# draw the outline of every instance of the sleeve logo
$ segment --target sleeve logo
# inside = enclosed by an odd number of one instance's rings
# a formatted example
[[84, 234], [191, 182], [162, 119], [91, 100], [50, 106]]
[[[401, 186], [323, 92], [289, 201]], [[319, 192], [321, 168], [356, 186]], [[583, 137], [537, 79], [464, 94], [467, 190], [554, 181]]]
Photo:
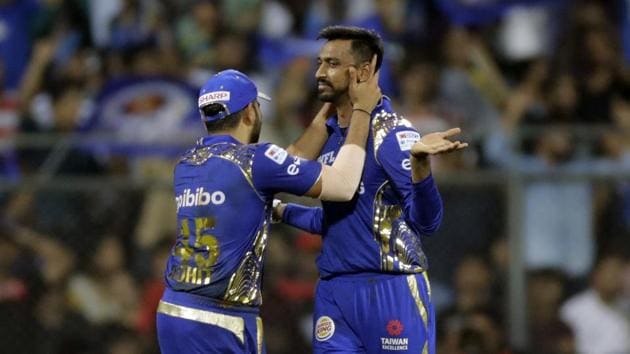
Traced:
[[294, 160], [293, 164], [289, 165], [287, 169], [287, 173], [290, 175], [294, 176], [298, 174], [300, 170], [299, 167], [300, 164], [302, 159], [298, 157], [295, 157]]
[[420, 141], [420, 135], [418, 132], [407, 130], [409, 131], [405, 131], [397, 132], [396, 135], [397, 141], [402, 152], [403, 151], [409, 151], [415, 142]]
[[273, 144], [269, 146], [265, 152], [265, 156], [267, 157], [276, 163], [280, 165], [282, 165], [285, 161], [288, 155], [287, 151], [281, 148], [276, 145]]
[[325, 316], [321, 316], [317, 321], [315, 327], [315, 338], [319, 341], [325, 341], [331, 338], [335, 331], [335, 324], [331, 317]]

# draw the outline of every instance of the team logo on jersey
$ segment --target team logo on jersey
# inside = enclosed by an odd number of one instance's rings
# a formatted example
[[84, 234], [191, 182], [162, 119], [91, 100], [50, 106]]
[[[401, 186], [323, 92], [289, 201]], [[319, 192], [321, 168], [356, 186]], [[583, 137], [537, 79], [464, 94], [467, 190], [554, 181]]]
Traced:
[[409, 131], [405, 131], [397, 132], [396, 135], [397, 141], [402, 152], [403, 151], [409, 151], [415, 142], [420, 141], [420, 134], [417, 132], [407, 130]]
[[330, 317], [326, 316], [321, 316], [317, 321], [315, 327], [315, 338], [319, 341], [325, 341], [329, 339], [333, 336], [335, 330], [335, 326], [334, 322]]
[[397, 351], [408, 350], [408, 346], [409, 342], [408, 338], [404, 337], [403, 338], [399, 337], [402, 333], [404, 329], [403, 324], [398, 320], [390, 320], [386, 326], [386, 332], [392, 337], [381, 337], [381, 345], [383, 350], [393, 351]]
[[288, 155], [287, 151], [277, 146], [278, 145], [271, 144], [267, 149], [265, 152], [265, 156], [267, 157], [276, 163], [280, 165], [282, 165], [286, 159]]
[[199, 107], [201, 107], [207, 104], [217, 102], [222, 102], [229, 101], [230, 99], [230, 92], [228, 91], [213, 91], [215, 92], [210, 92], [203, 95], [199, 97], [198, 102]]

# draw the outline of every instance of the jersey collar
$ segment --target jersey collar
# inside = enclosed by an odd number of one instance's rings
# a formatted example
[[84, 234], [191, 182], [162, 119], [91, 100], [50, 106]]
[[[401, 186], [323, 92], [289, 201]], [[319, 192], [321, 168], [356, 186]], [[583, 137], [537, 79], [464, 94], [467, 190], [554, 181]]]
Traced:
[[199, 146], [208, 146], [213, 144], [226, 142], [231, 143], [237, 144], [238, 145], [242, 145], [242, 143], [232, 136], [227, 134], [218, 134], [216, 135], [212, 135], [200, 138], [197, 142], [198, 147]]
[[[383, 95], [376, 106], [372, 112], [372, 117], [374, 116], [374, 112], [378, 112], [382, 110], [389, 111], [391, 110], [391, 100], [387, 95]], [[337, 118], [338, 118], [336, 113], [329, 117], [326, 122], [326, 126], [334, 130], [339, 129]]]

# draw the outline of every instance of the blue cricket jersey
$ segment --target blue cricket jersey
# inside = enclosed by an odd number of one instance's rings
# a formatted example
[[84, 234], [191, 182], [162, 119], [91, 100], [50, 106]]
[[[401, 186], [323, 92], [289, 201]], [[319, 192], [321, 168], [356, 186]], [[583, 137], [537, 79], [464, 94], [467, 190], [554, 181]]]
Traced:
[[283, 149], [270, 143], [243, 145], [229, 135], [214, 135], [200, 140], [196, 147], [187, 152], [175, 167], [174, 186], [178, 228], [177, 238], [169, 257], [165, 273], [166, 286], [173, 290], [186, 292], [237, 305], [257, 306], [261, 304], [261, 284], [263, 260], [271, 219], [273, 195], [278, 192], [285, 192], [303, 196], [315, 183], [321, 174], [321, 164], [291, 156]]
[[[290, 204], [286, 208], [283, 217], [286, 223], [323, 236], [322, 250], [317, 263], [322, 278], [343, 274], [370, 272], [403, 273], [417, 273], [427, 269], [428, 265], [421, 244], [420, 235], [429, 235], [436, 231], [442, 219], [442, 201], [432, 176], [417, 183], [412, 184], [410, 154], [411, 146], [420, 139], [420, 135], [407, 120], [395, 113], [388, 98], [384, 97], [372, 113], [371, 128], [366, 147], [366, 158], [362, 181], [354, 198], [349, 202], [322, 202], [322, 208], [311, 208]], [[329, 136], [320, 154], [319, 161], [326, 164], [332, 164], [345, 140], [346, 130], [339, 127], [336, 115], [327, 120]]]

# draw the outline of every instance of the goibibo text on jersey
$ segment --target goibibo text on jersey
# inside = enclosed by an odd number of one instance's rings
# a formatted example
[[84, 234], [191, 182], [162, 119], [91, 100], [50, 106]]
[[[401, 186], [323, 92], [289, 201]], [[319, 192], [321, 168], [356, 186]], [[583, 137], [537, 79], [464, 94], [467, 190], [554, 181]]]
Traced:
[[183, 193], [176, 196], [175, 200], [177, 207], [178, 212], [180, 208], [184, 207], [203, 206], [208, 205], [211, 203], [214, 205], [220, 205], [224, 203], [226, 198], [225, 194], [221, 191], [215, 191], [211, 193], [204, 191], [204, 187], [196, 188], [194, 193], [191, 192], [191, 189], [184, 189]]

